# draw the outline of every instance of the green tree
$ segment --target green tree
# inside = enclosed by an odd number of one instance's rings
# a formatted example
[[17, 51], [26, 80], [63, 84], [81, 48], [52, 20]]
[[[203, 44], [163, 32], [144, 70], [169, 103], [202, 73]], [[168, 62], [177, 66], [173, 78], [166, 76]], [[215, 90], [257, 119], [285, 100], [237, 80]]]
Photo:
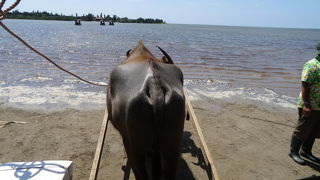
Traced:
[[110, 15], [107, 15], [106, 20], [108, 21], [112, 20], [111, 19]]
[[144, 21], [144, 19], [140, 17], [140, 18], [137, 19], [137, 23], [143, 23]]
[[93, 21], [95, 18], [93, 14], [89, 13], [86, 17], [86, 20], [89, 21]]
[[[17, 10], [13, 10], [15, 11], [9, 12], [7, 14], [8, 18], [15, 19], [27, 19], [56, 20], [63, 20], [72, 21], [76, 18], [79, 18], [83, 20], [90, 21], [96, 20], [94, 14], [89, 13], [88, 15], [83, 14], [80, 18], [77, 13], [75, 18], [74, 15], [68, 16], [61, 14], [49, 12], [51, 13], [49, 13], [45, 11], [40, 12], [39, 10], [30, 12], [20, 12]], [[114, 22], [129, 23], [166, 23], [166, 22], [160, 19], [153, 19], [149, 18], [143, 19], [145, 18], [132, 19], [126, 18], [128, 17], [121, 18], [115, 15], [114, 14], [111, 18], [110, 15], [103, 15], [104, 18], [108, 21], [113, 20]], [[100, 15], [101, 19], [102, 17], [102, 12]], [[96, 16], [99, 17], [99, 15]]]
[[112, 20], [114, 22], [116, 22], [117, 18], [117, 16], [115, 15], [113, 15]]

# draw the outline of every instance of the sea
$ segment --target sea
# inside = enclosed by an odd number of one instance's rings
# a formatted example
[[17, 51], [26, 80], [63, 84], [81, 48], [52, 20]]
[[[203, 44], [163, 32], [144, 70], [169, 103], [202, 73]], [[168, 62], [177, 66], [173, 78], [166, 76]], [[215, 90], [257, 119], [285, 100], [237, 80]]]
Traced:
[[[300, 81], [301, 71], [304, 63], [315, 57], [316, 45], [320, 40], [320, 29], [267, 28], [261, 27], [247, 27], [204, 25], [167, 24], [135, 24], [117, 23], [113, 26], [100, 26], [98, 22], [82, 22], [82, 26], [75, 26], [74, 22], [66, 21], [17, 20], [6, 20], [2, 22], [28, 43], [66, 69], [85, 79], [95, 82], [108, 83], [109, 75], [113, 68], [126, 58], [126, 51], [134, 48], [138, 41], [142, 41], [155, 56], [159, 57], [163, 56], [156, 46], [158, 45], [170, 55], [177, 66], [181, 68], [184, 74], [184, 83], [191, 100], [204, 99], [215, 99], [244, 102], [249, 100], [257, 104], [267, 104], [273, 107], [280, 107], [295, 108], [296, 100], [300, 90]], [[82, 109], [92, 109], [105, 107], [106, 97], [106, 88], [84, 83], [57, 68], [41, 57], [30, 50], [2, 29], [0, 29], [0, 105], [20, 108], [35, 109], [50, 109], [57, 110], [69, 108]]]

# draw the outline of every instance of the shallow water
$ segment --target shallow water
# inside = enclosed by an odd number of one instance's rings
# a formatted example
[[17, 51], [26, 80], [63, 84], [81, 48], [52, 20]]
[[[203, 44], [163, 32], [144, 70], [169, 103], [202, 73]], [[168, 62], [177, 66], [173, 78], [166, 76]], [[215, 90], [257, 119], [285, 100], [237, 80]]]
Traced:
[[[210, 98], [235, 97], [254, 98], [267, 103], [276, 103], [293, 107], [299, 91], [299, 80], [303, 64], [308, 60], [314, 57], [316, 43], [320, 41], [320, 30], [241, 27], [167, 24], [163, 25], [139, 24], [117, 24], [113, 26], [101, 26], [95, 22], [83, 22], [81, 26], [74, 26], [73, 22], [55, 21], [11, 20], [5, 20], [4, 23], [29, 43], [67, 69], [88, 80], [100, 82], [108, 82], [108, 76], [114, 66], [124, 59], [126, 51], [133, 48], [139, 40], [143, 40], [147, 47], [157, 56], [162, 56], [156, 47], [158, 45], [167, 51], [176, 63], [184, 72], [187, 88], [197, 94], [203, 94]], [[71, 76], [59, 70], [42, 58], [29, 50], [1, 29], [0, 34], [0, 102], [9, 105], [27, 107], [86, 107], [103, 106], [105, 102], [105, 88], [96, 87], [77, 81]]]

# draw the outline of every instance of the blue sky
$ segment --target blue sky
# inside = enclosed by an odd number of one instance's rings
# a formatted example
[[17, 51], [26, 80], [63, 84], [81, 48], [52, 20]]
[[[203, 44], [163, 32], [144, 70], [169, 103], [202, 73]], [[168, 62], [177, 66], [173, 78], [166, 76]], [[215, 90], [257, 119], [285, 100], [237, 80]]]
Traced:
[[[50, 12], [62, 13], [67, 15], [84, 14], [91, 13], [98, 14], [102, 13], [111, 15], [115, 14], [121, 17], [136, 18], [140, 17], [147, 18], [159, 18], [164, 20], [168, 23], [195, 24], [229, 25], [238, 26], [251, 26], [274, 27], [307, 28], [316, 28], [320, 29], [320, 0], [160, 0], [108, 0], [22, 0], [20, 4], [17, 8], [21, 11], [44, 10]], [[15, 0], [7, 0], [8, 4]]]

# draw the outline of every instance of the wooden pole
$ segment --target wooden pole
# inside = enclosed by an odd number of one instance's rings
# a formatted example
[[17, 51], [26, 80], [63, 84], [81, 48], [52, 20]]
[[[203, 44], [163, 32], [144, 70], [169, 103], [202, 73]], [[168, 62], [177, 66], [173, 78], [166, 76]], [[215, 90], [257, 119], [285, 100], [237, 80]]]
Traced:
[[201, 129], [196, 116], [194, 110], [187, 94], [186, 91], [184, 91], [186, 104], [188, 109], [189, 114], [193, 121], [193, 124], [196, 129], [197, 132], [200, 139], [201, 149], [203, 153], [205, 156], [206, 163], [210, 165], [214, 180], [220, 180], [220, 178], [218, 175], [217, 169], [215, 168], [211, 153], [210, 152]]
[[105, 137], [107, 129], [108, 123], [108, 112], [106, 107], [101, 128], [98, 141], [94, 158], [90, 174], [89, 179], [90, 180], [96, 180], [98, 174], [100, 161], [102, 153], [103, 145], [104, 145]]

